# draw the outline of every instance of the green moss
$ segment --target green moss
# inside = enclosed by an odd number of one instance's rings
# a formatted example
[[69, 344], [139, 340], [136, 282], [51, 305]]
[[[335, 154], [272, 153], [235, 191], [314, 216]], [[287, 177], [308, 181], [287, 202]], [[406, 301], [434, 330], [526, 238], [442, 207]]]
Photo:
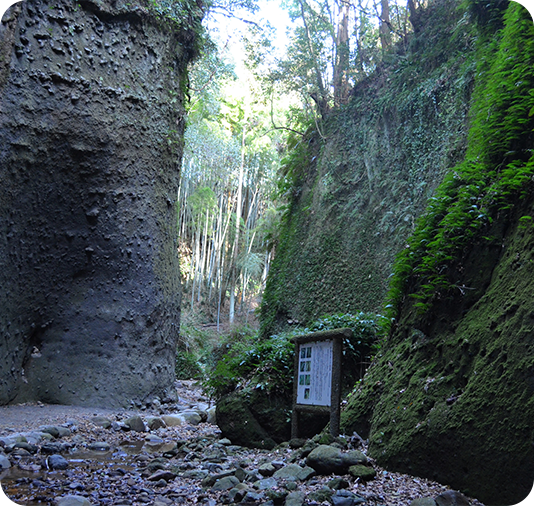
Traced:
[[490, 39], [483, 37], [479, 40], [477, 78], [472, 114], [473, 120], [469, 135], [469, 146], [465, 160], [450, 171], [432, 199], [426, 212], [419, 221], [406, 249], [398, 256], [388, 298], [392, 316], [396, 316], [407, 289], [421, 311], [427, 311], [435, 301], [448, 297], [459, 288], [452, 277], [456, 274], [453, 264], [461, 255], [462, 249], [477, 237], [484, 237], [486, 229], [500, 212], [511, 207], [519, 196], [529, 193], [534, 172], [534, 158], [532, 154], [532, 132], [534, 128], [534, 118], [530, 113], [534, 105], [534, 27], [527, 11], [516, 3], [506, 11], [504, 29]]
[[386, 294], [394, 257], [404, 246], [413, 229], [415, 218], [420, 215], [433, 191], [449, 167], [463, 158], [466, 145], [468, 100], [471, 92], [474, 67], [472, 36], [454, 2], [438, 2], [429, 9], [424, 21], [427, 32], [419, 34], [407, 53], [402, 47], [376, 74], [356, 87], [351, 102], [346, 108], [333, 112], [326, 122], [323, 139], [316, 135], [300, 143], [294, 161], [290, 156], [285, 170], [294, 176], [285, 192], [292, 197], [264, 295], [261, 311], [262, 330], [264, 337], [277, 332], [292, 320], [307, 324], [323, 314], [337, 312], [380, 311]]

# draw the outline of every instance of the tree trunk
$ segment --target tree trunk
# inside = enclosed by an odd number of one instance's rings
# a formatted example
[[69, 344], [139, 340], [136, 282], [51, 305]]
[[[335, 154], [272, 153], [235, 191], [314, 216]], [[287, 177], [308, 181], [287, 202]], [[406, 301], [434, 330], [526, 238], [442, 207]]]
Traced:
[[340, 8], [340, 20], [337, 28], [336, 45], [336, 59], [334, 69], [334, 100], [337, 105], [346, 103], [348, 96], [349, 88], [347, 78], [347, 73], [349, 66], [349, 32], [348, 28], [349, 20], [349, 10], [350, 4], [342, 0]]
[[381, 0], [381, 11], [379, 32], [382, 49], [385, 52], [391, 45], [390, 13], [389, 4], [389, 0]]

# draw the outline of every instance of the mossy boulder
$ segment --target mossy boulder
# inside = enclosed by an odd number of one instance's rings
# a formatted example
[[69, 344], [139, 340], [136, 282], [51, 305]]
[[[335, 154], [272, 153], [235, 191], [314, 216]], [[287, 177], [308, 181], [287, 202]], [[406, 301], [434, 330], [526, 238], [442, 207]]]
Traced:
[[[240, 392], [235, 392], [222, 398], [217, 404], [216, 419], [223, 436], [230, 439], [232, 443], [253, 448], [260, 448], [271, 449], [275, 447], [276, 443], [258, 421], [251, 410], [250, 398], [248, 398]], [[276, 409], [274, 409], [272, 414], [276, 414]]]
[[[256, 448], [271, 448], [282, 442], [291, 440], [291, 417], [292, 401], [290, 396], [265, 390], [246, 387], [235, 391], [225, 396], [217, 402], [216, 417], [217, 423], [225, 437], [229, 438], [234, 444]], [[299, 432], [302, 437], [311, 437], [321, 432], [329, 421], [329, 415], [304, 413], [300, 415]]]
[[341, 416], [341, 428], [346, 434], [356, 430], [361, 436], [370, 438], [370, 453], [383, 467], [434, 479], [452, 486], [488, 504], [513, 504], [521, 501], [530, 492], [534, 479], [534, 351], [534, 278], [531, 274], [534, 263], [534, 226], [524, 227], [519, 220], [521, 216], [534, 215], [534, 202], [517, 203], [516, 209], [489, 230], [497, 238], [498, 248], [482, 244], [472, 245], [462, 262], [464, 269], [463, 283], [471, 288], [469, 296], [458, 295], [422, 317], [412, 303], [406, 302], [396, 329], [390, 336], [382, 353], [352, 396]]

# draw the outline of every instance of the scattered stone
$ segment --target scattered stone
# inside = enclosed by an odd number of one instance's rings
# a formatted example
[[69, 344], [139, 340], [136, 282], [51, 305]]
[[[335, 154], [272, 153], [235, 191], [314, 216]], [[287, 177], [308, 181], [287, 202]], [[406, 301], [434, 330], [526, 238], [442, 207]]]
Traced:
[[279, 489], [271, 489], [265, 491], [265, 494], [274, 505], [280, 505], [284, 504], [285, 500], [289, 493], [285, 490]]
[[27, 457], [31, 456], [31, 453], [27, 450], [23, 448], [11, 448], [11, 455], [16, 456], [23, 457]]
[[268, 477], [270, 478], [265, 478], [255, 482], [254, 486], [258, 488], [260, 490], [266, 490], [271, 489], [277, 486], [278, 484], [277, 480], [272, 477]]
[[86, 498], [82, 496], [74, 495], [68, 495], [63, 497], [55, 498], [55, 502], [56, 506], [91, 506], [91, 502]]
[[144, 423], [141, 417], [137, 415], [132, 417], [131, 417], [124, 421], [124, 425], [125, 425], [130, 428], [130, 430], [137, 432], [146, 432], [146, 428]]
[[264, 500], [265, 498], [265, 494], [261, 492], [256, 492], [248, 490], [245, 495], [241, 501], [240, 504], [245, 505], [254, 505], [258, 504]]
[[348, 471], [350, 475], [356, 478], [359, 478], [366, 481], [369, 480], [374, 479], [376, 475], [376, 472], [374, 468], [366, 465], [359, 464], [357, 465], [350, 466]]
[[216, 425], [216, 407], [214, 406], [207, 410], [207, 419], [206, 421], [209, 425], [210, 424]]
[[306, 464], [314, 469], [317, 473], [326, 475], [331, 474], [344, 474], [350, 466], [367, 463], [367, 458], [363, 453], [357, 450], [353, 450], [348, 452], [344, 452], [339, 448], [328, 445], [320, 445], [311, 452], [306, 459]]
[[11, 467], [11, 464], [9, 459], [4, 455], [0, 455], [0, 469], [7, 469]]
[[331, 502], [332, 506], [354, 506], [358, 504], [365, 503], [366, 501], [365, 499], [347, 490], [340, 490], [335, 493], [331, 498]]
[[315, 470], [308, 466], [303, 468], [297, 464], [288, 464], [288, 465], [276, 471], [272, 476], [276, 479], [281, 479], [299, 481], [303, 481], [309, 478], [315, 474]]
[[334, 490], [338, 490], [345, 489], [349, 487], [349, 482], [348, 482], [342, 478], [338, 477], [336, 477], [328, 482], [327, 485], [330, 488]]
[[46, 454], [49, 455], [54, 454], [61, 453], [69, 449], [67, 447], [61, 443], [57, 442], [47, 442], [41, 446], [40, 451], [42, 454]]
[[302, 438], [292, 438], [288, 443], [290, 448], [295, 449], [302, 448], [307, 442], [307, 440]]
[[435, 499], [437, 506], [469, 506], [470, 504], [468, 499], [464, 495], [459, 492], [452, 490], [448, 490], [438, 495]]
[[96, 416], [91, 418], [92, 423], [105, 429], [111, 429], [112, 425], [112, 421], [105, 417], [101, 416]]
[[63, 426], [58, 426], [57, 429], [59, 433], [59, 438], [68, 437], [72, 434], [71, 429], [68, 428]]
[[166, 427], [166, 425], [162, 418], [158, 417], [148, 417], [147, 420], [147, 425], [149, 429], [151, 431]]
[[110, 450], [111, 448], [110, 444], [106, 442], [95, 442], [88, 444], [87, 448], [90, 450], [95, 451], [106, 452]]
[[272, 463], [266, 463], [261, 465], [260, 465], [258, 469], [259, 474], [260, 474], [267, 477], [272, 476], [276, 470]]
[[185, 419], [179, 414], [169, 414], [167, 415], [162, 415], [161, 418], [168, 427], [172, 427], [181, 426], [185, 424]]
[[308, 494], [307, 499], [314, 501], [321, 504], [327, 502], [331, 502], [333, 492], [329, 487], [324, 487]]
[[60, 432], [58, 427], [54, 426], [42, 426], [39, 428], [42, 432], [50, 434], [53, 438], [57, 438], [60, 436]]
[[150, 481], [156, 481], [163, 480], [166, 482], [174, 480], [177, 476], [176, 474], [168, 470], [159, 470], [150, 475], [147, 479]]
[[202, 419], [198, 412], [194, 411], [187, 410], [180, 412], [180, 416], [181, 415], [185, 421], [185, 422], [191, 425], [197, 425], [202, 422]]
[[410, 506], [436, 506], [436, 503], [434, 499], [430, 497], [424, 497], [422, 498], [417, 498], [413, 500], [410, 502]]
[[19, 442], [21, 443], [16, 443], [13, 445], [13, 449], [20, 448], [24, 449], [30, 453], [31, 454], [36, 454], [39, 449], [36, 445], [25, 442]]
[[56, 470], [62, 470], [66, 469], [69, 465], [68, 461], [62, 456], [57, 454], [54, 454], [49, 456], [46, 460], [46, 464], [49, 469]]
[[220, 478], [220, 479], [216, 481], [212, 488], [213, 491], [224, 491], [229, 490], [233, 488], [238, 484], [239, 484], [239, 480], [234, 476], [228, 476], [226, 477]]
[[295, 491], [288, 494], [285, 501], [285, 506], [300, 506], [304, 505], [305, 499], [305, 495], [303, 492], [299, 491]]

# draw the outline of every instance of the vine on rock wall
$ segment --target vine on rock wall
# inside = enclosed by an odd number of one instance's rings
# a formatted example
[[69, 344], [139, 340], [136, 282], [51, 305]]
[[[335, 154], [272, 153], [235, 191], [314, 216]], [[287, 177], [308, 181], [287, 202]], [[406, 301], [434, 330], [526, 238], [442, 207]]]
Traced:
[[428, 311], [435, 301], [470, 288], [461, 285], [452, 277], [453, 265], [461, 255], [462, 249], [477, 236], [490, 243], [494, 240], [483, 235], [498, 213], [510, 208], [516, 200], [532, 191], [532, 178], [534, 174], [533, 138], [534, 118], [534, 26], [528, 12], [519, 4], [512, 2], [505, 15], [505, 25], [495, 37], [481, 37], [479, 41], [479, 55], [468, 151], [465, 160], [450, 171], [430, 201], [427, 211], [418, 221], [416, 229], [407, 246], [397, 257], [388, 297], [390, 316], [396, 317], [407, 293], [418, 302], [414, 304], [422, 312]]
[[265, 290], [261, 310], [262, 334], [266, 338], [297, 322], [308, 324], [324, 313], [367, 311], [380, 312], [387, 292], [394, 257], [405, 245], [413, 231], [415, 218], [423, 212], [436, 187], [450, 168], [464, 158], [467, 141], [467, 116], [476, 66], [474, 60], [475, 33], [464, 10], [458, 8], [458, 2], [436, 1], [420, 12], [419, 29], [391, 52], [372, 76], [358, 83], [352, 91], [350, 103], [331, 112], [322, 125], [321, 134], [309, 131], [287, 159], [284, 191], [290, 203], [281, 230], [280, 239]]

